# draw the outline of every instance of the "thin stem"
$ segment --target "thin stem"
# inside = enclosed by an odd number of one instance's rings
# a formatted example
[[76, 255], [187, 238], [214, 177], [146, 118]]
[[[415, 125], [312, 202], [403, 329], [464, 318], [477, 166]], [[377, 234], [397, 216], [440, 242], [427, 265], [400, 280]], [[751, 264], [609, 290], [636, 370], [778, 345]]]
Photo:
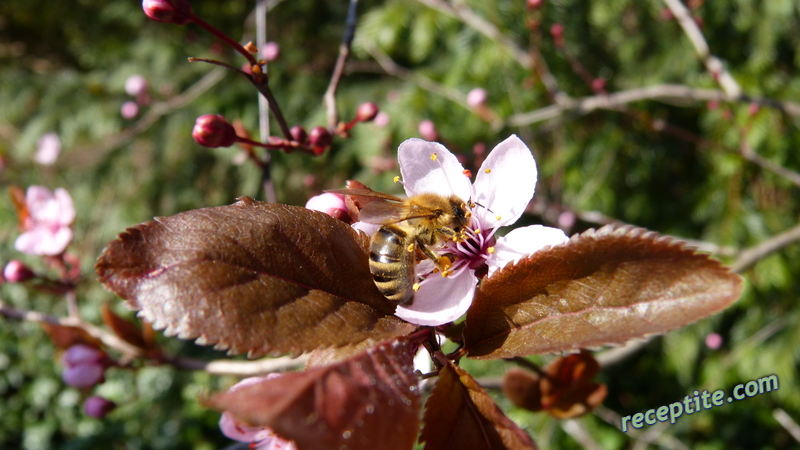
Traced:
[[253, 54], [249, 52], [238, 42], [218, 30], [197, 16], [193, 14], [192, 21], [229, 45], [246, 58], [251, 65], [257, 65], [258, 63]]
[[336, 129], [339, 121], [336, 100], [336, 94], [338, 86], [343, 74], [345, 64], [350, 54], [352, 43], [354, 37], [356, 24], [358, 0], [350, 0], [348, 10], [344, 36], [339, 48], [339, 53], [330, 82], [324, 96], [324, 103], [327, 109], [328, 128], [333, 133]]
[[[264, 193], [264, 197], [267, 202], [273, 203], [277, 201], [274, 186], [271, 175], [271, 152], [266, 152], [263, 159], [258, 166], [261, 168], [261, 188]], [[267, 36], [267, 4], [266, 0], [257, 0], [255, 9], [256, 19], [256, 44], [258, 49], [263, 50], [266, 44]], [[259, 115], [259, 131], [261, 140], [266, 141], [270, 135], [269, 112], [270, 106], [267, 100], [264, 96], [258, 95]], [[267, 63], [262, 64], [264, 72], [268, 75]]]

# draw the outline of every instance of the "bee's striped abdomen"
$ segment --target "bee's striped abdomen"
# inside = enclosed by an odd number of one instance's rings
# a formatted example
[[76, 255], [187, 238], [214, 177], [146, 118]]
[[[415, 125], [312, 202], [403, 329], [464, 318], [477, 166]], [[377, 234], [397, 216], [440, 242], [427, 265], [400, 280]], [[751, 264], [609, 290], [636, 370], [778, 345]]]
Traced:
[[415, 253], [408, 251], [408, 234], [401, 228], [387, 225], [380, 228], [372, 238], [370, 249], [369, 267], [376, 285], [380, 292], [390, 301], [401, 304], [407, 303], [413, 297], [414, 263]]

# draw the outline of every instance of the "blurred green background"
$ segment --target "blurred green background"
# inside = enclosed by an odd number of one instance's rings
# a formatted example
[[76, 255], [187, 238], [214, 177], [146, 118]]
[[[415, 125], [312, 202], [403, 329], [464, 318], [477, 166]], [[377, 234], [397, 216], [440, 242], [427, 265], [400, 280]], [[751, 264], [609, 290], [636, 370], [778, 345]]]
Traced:
[[[389, 125], [359, 124], [349, 139], [335, 138], [332, 150], [320, 157], [275, 153], [272, 173], [278, 201], [300, 205], [323, 189], [343, 187], [344, 179], [356, 179], [380, 191], [397, 193], [393, 163], [398, 143], [417, 135], [420, 121], [433, 120], [442, 143], [464, 157], [465, 167], [474, 169], [476, 143], [488, 150], [514, 132], [531, 146], [540, 170], [537, 194], [523, 222], [568, 225], [570, 234], [600, 225], [592, 218], [604, 217], [704, 243], [728, 263], [741, 251], [798, 225], [798, 185], [742, 155], [747, 148], [772, 164], [800, 172], [800, 117], [780, 108], [694, 98], [645, 100], [581, 114], [568, 111], [534, 123], [511, 125], [517, 115], [555, 105], [539, 74], [508, 50], [507, 38], [551, 75], [560, 90], [573, 99], [595, 96], [599, 77], [608, 93], [664, 84], [720, 90], [663, 0], [620, 0], [600, 2], [545, 0], [532, 12], [523, 0], [453, 2], [504, 37], [490, 39], [474, 25], [418, 1], [360, 1], [355, 45], [337, 99], [342, 120], [349, 120], [360, 103], [372, 100], [389, 116]], [[238, 148], [206, 149], [191, 140], [195, 117], [212, 113], [239, 120], [257, 136], [257, 92], [242, 78], [230, 73], [200, 92], [192, 91], [215, 67], [186, 61], [189, 56], [218, 58], [237, 66], [244, 61], [195, 25], [175, 26], [152, 22], [142, 14], [140, 2], [5, 0], [0, 5], [0, 183], [6, 200], [0, 202], [0, 264], [16, 257], [38, 270], [47, 270], [40, 259], [13, 251], [19, 229], [7, 192], [9, 185], [63, 187], [72, 194], [78, 214], [71, 251], [80, 257], [86, 279], [78, 291], [82, 314], [88, 321], [100, 324], [98, 305], [105, 302], [130, 317], [119, 301], [95, 282], [92, 263], [105, 244], [129, 225], [195, 208], [232, 203], [241, 194], [262, 198], [258, 168], [236, 162]], [[682, 418], [674, 425], [661, 428], [653, 445], [669, 448], [791, 448], [800, 445], [772, 415], [777, 408], [800, 420], [800, 391], [797, 376], [800, 353], [800, 244], [770, 254], [746, 272], [743, 299], [721, 314], [658, 338], [600, 374], [610, 391], [601, 414], [585, 416], [568, 426], [545, 415], [516, 410], [498, 394], [499, 404], [545, 448], [580, 448], [594, 441], [600, 448], [643, 448], [648, 440], [624, 434], [606, 421], [676, 402], [697, 389], [726, 389], [773, 373], [779, 377], [780, 390]], [[121, 405], [102, 421], [83, 416], [81, 392], [62, 384], [60, 356], [38, 324], [2, 318], [0, 328], [0, 448], [211, 449], [232, 444], [217, 431], [218, 414], [201, 407], [197, 396], [231, 384], [234, 379], [159, 367], [108, 371], [106, 382], [94, 390]], [[778, 101], [800, 101], [800, 3], [795, 0], [687, 0], [713, 53], [722, 59], [746, 95]], [[267, 36], [281, 45], [281, 57], [269, 66], [271, 86], [290, 125], [326, 125], [322, 101], [344, 29], [347, 1], [272, 1]], [[192, 1], [195, 13], [236, 39], [254, 37], [253, 1]], [[63, 300], [8, 283], [0, 287], [0, 300], [14, 307], [64, 316]], [[119, 115], [122, 104], [133, 99], [124, 90], [125, 80], [136, 73], [148, 79], [150, 100], [132, 120]], [[57, 132], [63, 148], [56, 163], [48, 167], [33, 162], [37, 140], [46, 132]], [[168, 351], [201, 358], [223, 357], [222, 353], [162, 337]], [[463, 363], [477, 377], [499, 377], [511, 363]], [[486, 89], [488, 116], [465, 104], [466, 94], [474, 88]], [[563, 25], [564, 49], [558, 49], [550, 32], [554, 23]], [[720, 349], [705, 347], [705, 337], [714, 331], [724, 338]], [[575, 426], [587, 433], [590, 441], [578, 440]], [[551, 355], [530, 358], [544, 364]]]

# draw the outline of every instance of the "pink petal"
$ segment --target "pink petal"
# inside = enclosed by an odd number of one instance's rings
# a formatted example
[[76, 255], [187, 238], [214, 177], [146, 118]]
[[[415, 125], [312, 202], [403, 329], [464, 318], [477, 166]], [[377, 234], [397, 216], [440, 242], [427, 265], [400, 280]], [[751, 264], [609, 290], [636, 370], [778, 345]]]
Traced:
[[488, 258], [487, 263], [489, 270], [488, 275], [490, 276], [497, 270], [512, 262], [517, 262], [522, 258], [535, 252], [547, 246], [553, 246], [561, 244], [569, 240], [563, 231], [557, 228], [546, 227], [541, 225], [534, 225], [515, 229], [510, 232], [504, 237], [498, 237], [495, 246], [495, 252]]
[[475, 191], [474, 201], [482, 205], [488, 210], [484, 226], [489, 225], [493, 228], [514, 223], [522, 214], [533, 196], [537, 179], [537, 171], [536, 164], [528, 147], [516, 135], [512, 135], [494, 148], [483, 163], [477, 174], [474, 185]]
[[15, 246], [16, 250], [26, 254], [37, 255], [57, 255], [63, 252], [71, 240], [73, 235], [71, 229], [64, 227], [60, 228], [54, 231], [49, 228], [35, 225], [33, 228], [23, 233], [16, 239]]
[[432, 274], [429, 278], [416, 293], [412, 305], [399, 306], [394, 315], [413, 324], [435, 326], [451, 322], [462, 316], [471, 305], [477, 281], [473, 271], [466, 270], [460, 274], [444, 278], [437, 274]]
[[357, 231], [361, 231], [365, 233], [371, 237], [377, 232], [381, 225], [368, 223], [359, 221], [352, 224], [351, 227]]
[[[405, 141], [399, 146], [398, 155], [402, 178], [405, 185], [407, 195], [411, 196], [423, 193], [435, 193], [448, 196], [454, 194], [465, 200], [470, 199], [471, 189], [470, 181], [463, 173], [464, 169], [455, 156], [441, 144], [413, 138]], [[432, 154], [436, 154], [436, 162], [432, 158]]]
[[76, 213], [75, 212], [73, 201], [69, 193], [64, 188], [57, 188], [54, 192], [54, 196], [59, 208], [58, 223], [65, 225], [69, 225], [74, 221]]

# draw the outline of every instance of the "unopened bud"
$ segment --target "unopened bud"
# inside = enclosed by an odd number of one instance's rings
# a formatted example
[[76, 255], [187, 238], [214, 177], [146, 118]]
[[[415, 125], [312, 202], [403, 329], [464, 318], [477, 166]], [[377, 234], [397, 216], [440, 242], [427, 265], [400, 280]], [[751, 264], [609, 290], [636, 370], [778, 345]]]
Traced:
[[3, 272], [3, 276], [6, 281], [13, 283], [25, 282], [36, 277], [35, 273], [21, 261], [17, 260], [11, 260], [6, 266]]
[[104, 380], [105, 362], [105, 354], [100, 350], [94, 347], [84, 344], [74, 344], [65, 351], [62, 361], [64, 365], [64, 370], [62, 374], [63, 381], [70, 386], [78, 388], [88, 388], [96, 385]]
[[605, 92], [605, 88], [606, 80], [603, 78], [599, 77], [592, 80], [591, 85], [592, 90], [597, 93], [601, 93]]
[[279, 44], [275, 42], [271, 41], [265, 43], [262, 49], [261, 54], [262, 58], [267, 62], [273, 61], [277, 60], [280, 56], [281, 49]]
[[356, 120], [361, 122], [365, 122], [373, 120], [377, 115], [379, 111], [378, 107], [375, 103], [371, 102], [366, 102], [361, 104], [357, 110], [356, 116]]
[[145, 13], [151, 20], [179, 25], [184, 25], [192, 20], [193, 14], [191, 6], [187, 0], [143, 0], [142, 6]]
[[115, 403], [103, 397], [97, 396], [89, 396], [84, 403], [84, 410], [85, 414], [91, 417], [102, 419], [111, 411], [116, 407]]
[[134, 118], [138, 115], [139, 111], [139, 107], [136, 102], [132, 101], [128, 101], [122, 104], [120, 109], [120, 113], [122, 117], [129, 120]]
[[761, 106], [757, 103], [753, 102], [749, 104], [748, 109], [748, 113], [751, 117], [757, 114]]
[[468, 94], [466, 100], [467, 103], [470, 107], [475, 108], [481, 106], [486, 102], [488, 95], [484, 89], [480, 88], [473, 88]]
[[345, 200], [343, 195], [334, 193], [327, 192], [313, 197], [309, 199], [305, 206], [308, 209], [320, 211], [346, 222], [350, 223], [350, 218]]
[[711, 333], [706, 336], [705, 341], [706, 346], [710, 349], [715, 350], [719, 349], [722, 346], [723, 340], [722, 336], [717, 333]]
[[300, 143], [308, 143], [308, 135], [304, 127], [298, 125], [291, 128], [290, 132], [292, 139]]
[[418, 130], [423, 139], [430, 141], [436, 141], [438, 138], [438, 133], [436, 129], [435, 124], [430, 120], [424, 120], [418, 125]]
[[234, 144], [237, 140], [237, 136], [234, 127], [225, 120], [223, 116], [209, 114], [198, 117], [192, 132], [192, 136], [196, 142], [203, 146], [212, 148], [223, 147], [228, 147]]
[[143, 76], [138, 74], [134, 74], [127, 78], [124, 84], [124, 88], [126, 92], [130, 95], [135, 97], [142, 94], [146, 93], [148, 88], [148, 84], [147, 79]]
[[553, 37], [556, 47], [564, 47], [564, 27], [561, 23], [556, 23], [551, 26], [550, 31], [552, 37]]
[[538, 8], [543, 5], [544, 0], [527, 0], [527, 7], [529, 10], [533, 10]]
[[312, 146], [315, 147], [315, 154], [320, 154], [328, 147], [329, 147], [332, 141], [332, 137], [325, 127], [317, 126], [312, 129], [309, 135], [309, 141]]

